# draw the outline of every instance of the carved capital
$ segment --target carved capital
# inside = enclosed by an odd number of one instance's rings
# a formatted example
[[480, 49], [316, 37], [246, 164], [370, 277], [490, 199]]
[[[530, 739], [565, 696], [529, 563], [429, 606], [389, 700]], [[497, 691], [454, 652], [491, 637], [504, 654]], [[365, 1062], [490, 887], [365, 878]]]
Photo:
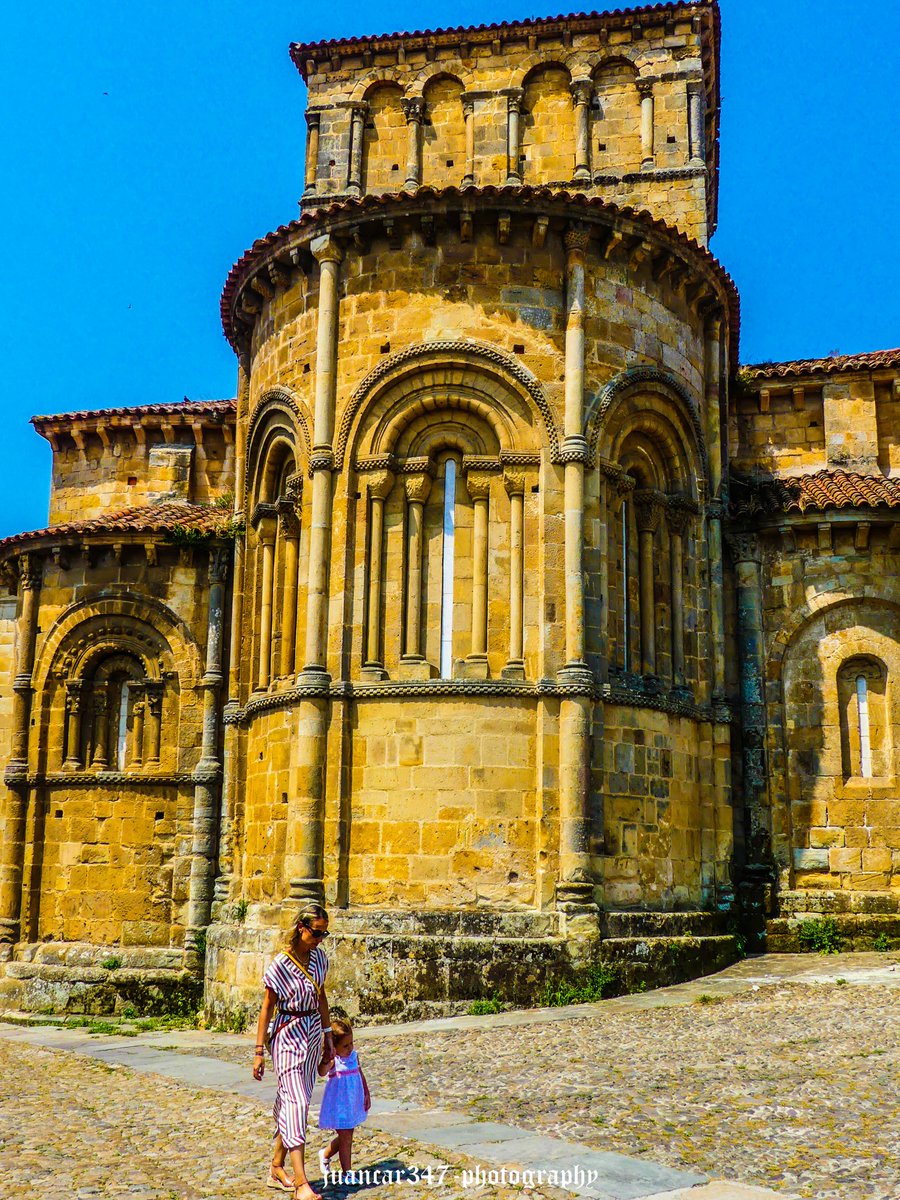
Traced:
[[655, 533], [659, 526], [664, 507], [662, 499], [657, 492], [648, 490], [636, 490], [634, 494], [635, 512], [638, 531]]
[[432, 486], [432, 479], [430, 474], [426, 472], [406, 475], [403, 480], [407, 502], [424, 504], [427, 500]]
[[317, 471], [322, 470], [330, 471], [334, 469], [335, 463], [333, 450], [329, 447], [314, 447], [313, 452], [310, 457], [309, 462], [309, 467], [310, 475]]
[[579, 222], [572, 224], [567, 230], [564, 236], [564, 244], [567, 251], [570, 252], [575, 251], [583, 253], [587, 251], [590, 239], [590, 233], [586, 226]]
[[276, 505], [267, 503], [258, 503], [255, 507], [251, 516], [251, 523], [260, 541], [264, 544], [273, 542], [275, 538], [277, 523], [278, 510]]
[[84, 681], [80, 680], [67, 680], [65, 686], [66, 693], [65, 706], [67, 712], [75, 714], [81, 711], [83, 703], [85, 690]]
[[627, 473], [621, 466], [606, 459], [598, 459], [598, 465], [600, 472], [614, 487], [618, 495], [625, 495], [633, 491], [636, 485], [634, 478]]
[[302, 499], [303, 485], [303, 477], [302, 472], [297, 471], [286, 478], [284, 489], [284, 495], [287, 500], [298, 507]]
[[342, 261], [343, 253], [337, 242], [329, 235], [323, 235], [311, 240], [309, 248], [312, 254], [320, 264], [329, 263], [338, 263]]
[[146, 684], [146, 702], [150, 714], [155, 717], [159, 717], [162, 711], [163, 695], [163, 684], [155, 683]]
[[507, 103], [509, 112], [520, 113], [522, 108], [522, 104], [524, 99], [524, 90], [520, 88], [511, 88], [506, 90]]
[[212, 582], [220, 583], [226, 581], [231, 561], [232, 553], [230, 547], [220, 546], [211, 549], [209, 559], [209, 577]]
[[301, 525], [299, 516], [293, 503], [287, 500], [283, 500], [278, 503], [279, 523], [279, 529], [282, 535], [289, 539], [296, 539], [300, 537]]
[[760, 545], [757, 535], [753, 533], [739, 533], [731, 532], [726, 535], [726, 543], [736, 564], [746, 562], [759, 563], [761, 559]]
[[488, 500], [490, 493], [490, 486], [492, 473], [481, 470], [474, 469], [468, 471], [465, 476], [467, 489], [472, 501]]
[[19, 582], [23, 590], [34, 590], [40, 587], [42, 576], [42, 560], [32, 553], [23, 553], [19, 559]]
[[683, 538], [689, 527], [693, 514], [690, 509], [670, 498], [666, 505], [666, 522], [670, 533]]
[[593, 85], [591, 80], [587, 78], [582, 78], [571, 81], [570, 89], [575, 105], [590, 105], [593, 95]]
[[424, 97], [406, 97], [401, 100], [401, 106], [407, 123], [421, 123], [424, 116]]
[[464, 116], [466, 118], [474, 114], [474, 98], [464, 94], [461, 99]]
[[364, 475], [365, 486], [371, 499], [385, 500], [390, 495], [395, 483], [395, 475], [387, 469], [368, 472]]
[[637, 89], [642, 100], [653, 95], [653, 90], [654, 80], [650, 79], [643, 79], [639, 78], [635, 81]]
[[517, 469], [510, 467], [505, 467], [503, 473], [503, 481], [505, 489], [510, 496], [517, 495], [524, 495], [526, 484], [526, 474], [524, 469]]
[[320, 124], [320, 119], [321, 113], [317, 110], [308, 109], [305, 114], [305, 117], [307, 124], [309, 130], [318, 129]]

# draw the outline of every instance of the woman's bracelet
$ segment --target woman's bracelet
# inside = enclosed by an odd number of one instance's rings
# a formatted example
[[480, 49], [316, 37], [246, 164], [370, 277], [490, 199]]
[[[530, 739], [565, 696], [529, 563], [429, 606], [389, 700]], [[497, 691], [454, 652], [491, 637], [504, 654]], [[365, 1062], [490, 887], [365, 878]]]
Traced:
[[264, 1055], [265, 1051], [265, 1045], [257, 1045], [255, 1048], [256, 1053], [260, 1055]]

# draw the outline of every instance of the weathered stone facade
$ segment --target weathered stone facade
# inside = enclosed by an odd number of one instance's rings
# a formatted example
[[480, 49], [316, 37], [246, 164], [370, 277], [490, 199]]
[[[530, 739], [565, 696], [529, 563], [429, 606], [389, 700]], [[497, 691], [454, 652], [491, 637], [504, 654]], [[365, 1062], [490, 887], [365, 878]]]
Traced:
[[[254, 1002], [262, 965], [302, 899], [324, 896], [334, 912], [334, 990], [351, 1011], [413, 1013], [490, 994], [533, 1001], [545, 980], [603, 957], [628, 964], [629, 980], [670, 978], [724, 962], [735, 949], [726, 922], [807, 910], [797, 898], [896, 912], [893, 673], [900, 665], [893, 578], [897, 381], [899, 357], [752, 368], [738, 376], [738, 293], [704, 244], [715, 225], [718, 13], [712, 4], [674, 4], [632, 12], [291, 47], [311, 94], [302, 217], [257, 242], [231, 270], [222, 299], [223, 326], [240, 362], [237, 400], [36, 418], [55, 450], [50, 528], [0, 543], [10, 596], [0, 599], [0, 745], [6, 764], [0, 914], [7, 1004], [121, 1003], [130, 984], [155, 1004], [205, 971], [206, 1005], [217, 1012]], [[798, 517], [781, 477], [808, 481]]]

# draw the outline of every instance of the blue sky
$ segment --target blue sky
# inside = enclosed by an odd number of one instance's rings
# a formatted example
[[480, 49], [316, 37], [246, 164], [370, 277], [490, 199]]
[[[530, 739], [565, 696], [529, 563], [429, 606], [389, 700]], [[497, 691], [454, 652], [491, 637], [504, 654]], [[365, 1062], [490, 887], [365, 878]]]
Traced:
[[[449, 4], [430, 0], [364, 9], [346, 0], [318, 6], [262, 0], [161, 0], [143, 5], [117, 0], [60, 0], [5, 7], [0, 28], [0, 55], [6, 112], [0, 135], [6, 182], [0, 199], [5, 291], [2, 319], [4, 436], [0, 445], [0, 471], [6, 483], [0, 517], [0, 536], [46, 523], [50, 450], [26, 423], [33, 413], [233, 395], [236, 367], [219, 325], [218, 298], [229, 266], [256, 237], [294, 217], [302, 184], [305, 90], [288, 56], [289, 41], [553, 15], [512, 0]], [[710, 246], [737, 282], [743, 301], [742, 360], [749, 361], [856, 352], [900, 345], [900, 242], [896, 229], [900, 176], [897, 151], [900, 7], [896, 0], [781, 0], [723, 0], [721, 180], [719, 230]]]

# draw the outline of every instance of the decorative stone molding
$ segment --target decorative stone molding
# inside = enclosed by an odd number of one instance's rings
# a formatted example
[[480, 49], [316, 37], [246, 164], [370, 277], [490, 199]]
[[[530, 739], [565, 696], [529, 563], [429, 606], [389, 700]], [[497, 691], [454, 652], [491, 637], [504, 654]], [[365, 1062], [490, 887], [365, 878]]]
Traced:
[[309, 460], [309, 472], [310, 478], [317, 471], [333, 471], [335, 468], [335, 457], [331, 448], [325, 447], [314, 447], [314, 448]]
[[462, 469], [464, 473], [475, 471], [485, 473], [499, 473], [502, 469], [502, 465], [500, 459], [487, 456], [464, 455], [462, 462]]
[[423, 96], [406, 96], [401, 99], [401, 107], [407, 123], [421, 123], [424, 117], [425, 104]]
[[385, 470], [368, 471], [363, 477], [366, 489], [371, 497], [382, 500], [386, 499], [393, 489], [395, 482], [395, 476], [391, 471]]
[[584, 253], [587, 251], [590, 241], [590, 230], [582, 223], [576, 222], [571, 224], [564, 235], [564, 245], [567, 252], [574, 251]]
[[424, 504], [427, 500], [432, 486], [432, 475], [427, 472], [420, 472], [404, 476], [403, 483], [406, 496], [408, 502]]
[[227, 578], [231, 563], [233, 553], [231, 547], [217, 546], [210, 550], [209, 559], [209, 577], [212, 582], [224, 582]]
[[487, 471], [471, 469], [465, 472], [466, 486], [472, 501], [485, 500], [489, 499], [491, 481], [494, 473]]
[[637, 481], [620, 466], [608, 460], [601, 458], [597, 460], [597, 465], [600, 472], [615, 488], [617, 494], [624, 495], [634, 491]]
[[526, 474], [524, 470], [505, 467], [503, 471], [503, 480], [504, 488], [510, 496], [517, 495], [524, 495], [526, 484]]
[[19, 571], [18, 575], [20, 587], [24, 590], [35, 590], [41, 586], [43, 571], [43, 560], [32, 553], [23, 553], [19, 558]]
[[582, 435], [569, 435], [564, 440], [558, 455], [554, 461], [563, 464], [578, 462], [589, 464], [591, 457], [591, 452], [587, 441]]

